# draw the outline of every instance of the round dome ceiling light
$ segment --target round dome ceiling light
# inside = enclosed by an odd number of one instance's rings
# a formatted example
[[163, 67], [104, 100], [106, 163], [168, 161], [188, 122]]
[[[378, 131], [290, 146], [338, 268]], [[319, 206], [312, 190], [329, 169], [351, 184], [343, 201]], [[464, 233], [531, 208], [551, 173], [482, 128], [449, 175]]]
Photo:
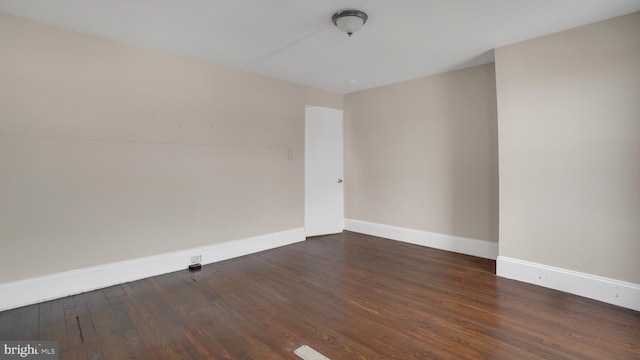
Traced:
[[344, 10], [335, 13], [332, 17], [332, 21], [340, 30], [344, 32], [349, 36], [361, 29], [368, 20], [368, 15], [362, 11], [356, 10]]

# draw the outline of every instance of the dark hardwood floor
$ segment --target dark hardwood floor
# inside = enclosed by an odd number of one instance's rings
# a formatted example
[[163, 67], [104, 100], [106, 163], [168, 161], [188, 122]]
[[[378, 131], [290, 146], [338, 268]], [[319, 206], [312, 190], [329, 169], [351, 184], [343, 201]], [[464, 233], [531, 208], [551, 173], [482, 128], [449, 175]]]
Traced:
[[640, 359], [640, 313], [568, 294], [496, 277], [494, 261], [441, 251], [349, 232], [314, 238], [301, 243], [205, 266], [198, 272], [181, 271], [48, 302], [0, 312], [0, 340], [59, 340], [60, 359], [299, 359], [292, 351], [305, 343], [333, 360], [346, 359]]

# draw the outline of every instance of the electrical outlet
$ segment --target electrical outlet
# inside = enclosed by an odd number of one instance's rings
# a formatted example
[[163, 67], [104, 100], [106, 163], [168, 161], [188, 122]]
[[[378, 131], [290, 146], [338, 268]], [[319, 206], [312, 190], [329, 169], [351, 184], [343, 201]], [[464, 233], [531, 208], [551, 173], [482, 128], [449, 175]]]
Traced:
[[191, 264], [201, 263], [199, 262], [201, 262], [201, 255], [195, 255], [197, 256], [192, 256], [191, 259]]

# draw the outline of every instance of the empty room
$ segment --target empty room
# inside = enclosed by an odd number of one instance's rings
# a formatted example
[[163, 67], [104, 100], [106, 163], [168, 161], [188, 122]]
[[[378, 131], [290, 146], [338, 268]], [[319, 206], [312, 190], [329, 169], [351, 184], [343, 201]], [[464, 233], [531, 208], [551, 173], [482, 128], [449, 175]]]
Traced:
[[0, 359], [640, 359], [640, 0], [435, 1], [415, 0], [209, 0], [0, 0]]

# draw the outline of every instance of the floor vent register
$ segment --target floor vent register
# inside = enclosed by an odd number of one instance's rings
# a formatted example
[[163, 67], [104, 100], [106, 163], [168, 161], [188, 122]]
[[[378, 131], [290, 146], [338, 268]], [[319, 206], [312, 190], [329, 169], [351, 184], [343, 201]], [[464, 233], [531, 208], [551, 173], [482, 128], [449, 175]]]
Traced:
[[330, 360], [330, 359], [318, 352], [312, 348], [306, 345], [304, 345], [293, 351], [299, 357], [305, 360]]

